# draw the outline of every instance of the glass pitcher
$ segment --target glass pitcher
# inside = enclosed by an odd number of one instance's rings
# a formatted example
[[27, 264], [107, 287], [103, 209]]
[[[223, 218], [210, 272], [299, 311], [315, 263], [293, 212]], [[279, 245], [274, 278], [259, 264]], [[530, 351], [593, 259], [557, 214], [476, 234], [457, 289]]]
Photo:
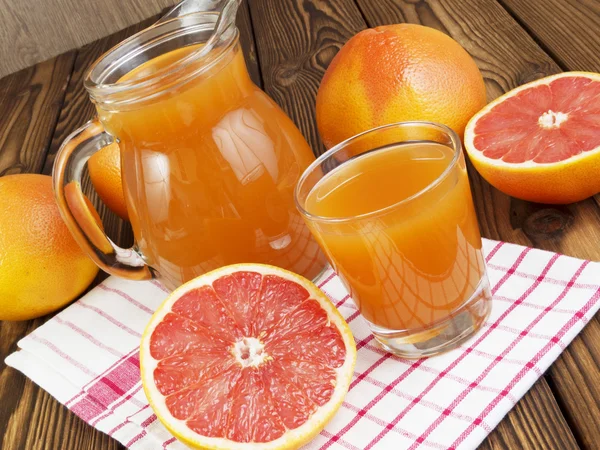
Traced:
[[[108, 273], [135, 280], [157, 278], [167, 287], [173, 289], [188, 280], [223, 265], [244, 262], [273, 264], [314, 279], [327, 263], [294, 206], [293, 193], [298, 178], [314, 159], [313, 153], [295, 125], [272, 100], [251, 81], [245, 65], [234, 20], [239, 0], [215, 1], [186, 0], [158, 23], [126, 40], [106, 53], [90, 67], [85, 79], [85, 86], [97, 109], [98, 117], [70, 135], [59, 150], [53, 172], [54, 189], [62, 215], [74, 237], [100, 267]], [[121, 249], [107, 237], [86, 206], [80, 180], [85, 163], [93, 153], [116, 141], [120, 147], [123, 189], [136, 244], [132, 249]]]

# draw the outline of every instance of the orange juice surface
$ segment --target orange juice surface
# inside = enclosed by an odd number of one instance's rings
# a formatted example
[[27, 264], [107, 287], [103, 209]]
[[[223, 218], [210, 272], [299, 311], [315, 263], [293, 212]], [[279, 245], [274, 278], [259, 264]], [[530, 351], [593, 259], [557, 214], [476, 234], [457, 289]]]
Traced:
[[[98, 107], [99, 116], [107, 131], [118, 138], [121, 154], [124, 191], [137, 245], [150, 265], [157, 270], [164, 283], [172, 288], [205, 272], [227, 264], [245, 262], [257, 262], [278, 265], [313, 279], [323, 267], [325, 260], [296, 210], [293, 201], [293, 189], [303, 171], [315, 158], [300, 132], [272, 100], [251, 82], [238, 45], [212, 63], [192, 64], [162, 78], [159, 85], [147, 89], [138, 103], [116, 107], [114, 111], [103, 105]], [[193, 46], [171, 52], [146, 62], [121, 78], [120, 82], [155, 76], [162, 69], [171, 72], [181, 59], [201, 47]]]
[[[439, 177], [450, 164], [454, 150], [440, 144], [420, 143], [401, 145], [364, 154], [331, 171], [313, 187], [305, 201], [305, 209], [311, 214], [324, 218], [311, 220], [309, 225], [325, 250], [332, 264], [348, 288], [362, 315], [374, 325], [389, 330], [401, 331], [427, 327], [447, 318], [474, 294], [484, 273], [481, 242], [466, 171], [462, 157], [446, 176], [426, 191], [419, 193]], [[338, 218], [331, 222], [325, 218]]]

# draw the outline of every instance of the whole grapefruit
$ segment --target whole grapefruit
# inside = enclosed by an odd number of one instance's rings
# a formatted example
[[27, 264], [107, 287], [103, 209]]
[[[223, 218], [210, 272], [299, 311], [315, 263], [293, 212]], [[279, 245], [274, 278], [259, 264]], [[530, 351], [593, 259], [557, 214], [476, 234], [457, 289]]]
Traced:
[[88, 169], [90, 177], [95, 189], [103, 202], [114, 212], [124, 220], [128, 220], [128, 214], [123, 191], [121, 174], [120, 151], [118, 144], [114, 143], [93, 154], [88, 161]]
[[0, 177], [0, 268], [0, 320], [25, 320], [41, 316], [60, 308], [74, 299], [86, 289], [96, 276], [98, 268], [84, 253], [76, 243], [62, 220], [52, 190], [51, 177], [37, 174], [21, 174]]
[[386, 124], [414, 120], [430, 121], [445, 124], [454, 130], [462, 138], [465, 126], [471, 117], [486, 104], [486, 93], [482, 75], [470, 55], [454, 40], [440, 31], [428, 27], [411, 24], [395, 24], [361, 31], [347, 42], [333, 59], [324, 76], [317, 93], [316, 108], [318, 129], [325, 146], [329, 148], [338, 143], [363, 131]]

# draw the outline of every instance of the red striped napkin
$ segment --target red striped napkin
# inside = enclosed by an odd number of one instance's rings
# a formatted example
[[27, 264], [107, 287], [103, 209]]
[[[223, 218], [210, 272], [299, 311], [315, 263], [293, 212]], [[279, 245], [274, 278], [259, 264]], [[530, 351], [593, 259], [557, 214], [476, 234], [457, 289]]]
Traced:
[[[337, 306], [350, 324], [359, 348], [354, 379], [343, 406], [334, 418], [306, 449], [471, 449], [476, 447], [551, 364], [600, 307], [600, 264], [509, 244], [485, 240], [484, 246], [494, 298], [491, 318], [471, 341], [448, 353], [431, 359], [404, 360], [384, 352], [378, 347], [338, 279], [332, 272], [326, 273], [319, 284]], [[141, 387], [139, 372], [138, 345], [141, 334], [152, 312], [167, 294], [157, 282], [132, 282], [110, 278], [18, 343], [20, 350], [8, 357], [6, 363], [24, 373], [88, 423], [133, 449], [185, 449], [159, 422], [148, 405]]]

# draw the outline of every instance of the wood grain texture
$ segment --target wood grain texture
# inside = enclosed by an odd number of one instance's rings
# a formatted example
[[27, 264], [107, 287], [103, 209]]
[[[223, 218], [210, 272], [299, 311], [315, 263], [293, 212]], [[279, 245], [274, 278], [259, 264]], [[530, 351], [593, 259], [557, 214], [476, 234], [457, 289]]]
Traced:
[[[546, 383], [540, 381], [518, 403], [481, 445], [478, 450], [504, 450], [508, 449], [531, 450], [551, 449], [562, 450], [579, 448], [573, 436], [570, 431], [561, 434], [560, 430], [569, 430], [565, 419], [554, 403], [548, 404], [549, 399], [553, 399], [553, 395]], [[542, 415], [538, 414], [539, 408], [548, 408], [547, 413]]]
[[240, 33], [240, 41], [244, 55], [249, 74], [253, 82], [258, 86], [262, 88], [262, 79], [257, 54], [253, 28], [249, 9], [248, 0], [243, 0], [239, 8], [236, 19], [236, 24]]
[[0, 77], [40, 62], [109, 35], [157, 14], [166, 8], [176, 4], [178, 0], [129, 0], [125, 1], [115, 0], [91, 1], [69, 0], [0, 0]]
[[[489, 100], [523, 83], [561, 71], [559, 65], [539, 47], [531, 36], [494, 0], [432, 0], [426, 3], [421, 1], [383, 0], [376, 2], [357, 0], [370, 25], [403, 22], [419, 23], [439, 29], [456, 39], [474, 57], [484, 76]], [[600, 260], [600, 228], [600, 211], [597, 200], [591, 199], [576, 204], [564, 206], [534, 204], [509, 197], [492, 188], [469, 164], [469, 174], [482, 234], [487, 237], [558, 252], [585, 259]], [[578, 441], [588, 448], [596, 448], [591, 443], [597, 441], [600, 430], [599, 392], [595, 387], [600, 385], [600, 371], [595, 361], [600, 361], [600, 340], [591, 339], [600, 325], [596, 317], [548, 372], [547, 376], [568, 422], [576, 430]], [[559, 416], [555, 401], [551, 397], [545, 380], [540, 380], [521, 402], [531, 401], [530, 416], [533, 422], [541, 423], [550, 420], [554, 425], [547, 428], [544, 434], [552, 433], [554, 445], [550, 448], [565, 448], [560, 440], [566, 427], [564, 421], [554, 421]], [[490, 442], [501, 442], [507, 438], [495, 436], [505, 430], [500, 426], [490, 437]], [[515, 430], [524, 440], [523, 446], [528, 441], [526, 425]], [[515, 409], [503, 423], [513, 422]], [[545, 2], [537, 1], [538, 8]]]
[[569, 347], [551, 367], [546, 376], [551, 387], [569, 423], [574, 434], [581, 446], [587, 449], [597, 449], [600, 435], [600, 384], [598, 379], [600, 371], [600, 324], [597, 318], [588, 324], [583, 333], [575, 339]]
[[502, 5], [513, 14], [520, 24], [532, 34], [538, 41], [561, 65], [566, 70], [600, 72], [600, 2], [596, 0], [498, 0]]
[[[44, 161], [63, 102], [76, 54], [71, 52], [6, 77], [0, 80], [0, 167], [0, 175], [24, 173], [37, 173], [41, 171]], [[40, 390], [33, 383], [17, 372], [6, 367], [3, 362], [5, 357], [16, 349], [17, 341], [43, 323], [45, 319], [38, 319], [33, 321], [23, 322], [0, 322], [0, 396], [2, 406], [0, 410], [0, 443], [3, 449], [27, 448], [27, 437], [23, 430], [25, 424], [29, 423], [27, 414], [21, 415], [22, 410], [32, 411], [34, 398]]]
[[63, 103], [65, 92], [73, 66], [75, 53], [69, 53], [0, 79], [0, 150], [0, 176], [9, 174], [35, 172], [40, 172]]
[[312, 1], [292, 0], [284, 2], [277, 0], [251, 0], [250, 5], [251, 18], [256, 31], [255, 36], [265, 91], [283, 108], [301, 130], [316, 154], [321, 154], [324, 150], [317, 131], [315, 119], [315, 98], [320, 81], [331, 59], [348, 39], [366, 26], [360, 12], [352, 0], [334, 0]]
[[[6, 449], [49, 450], [67, 449], [90, 450], [112, 450], [125, 449], [119, 443], [105, 434], [94, 429], [69, 411], [49, 394], [38, 387], [31, 381], [27, 379], [23, 392], [22, 399], [10, 420], [8, 432], [5, 437], [2, 448]], [[23, 418], [27, 418], [31, 422], [22, 422]], [[30, 423], [27, 428], [24, 423]]]

